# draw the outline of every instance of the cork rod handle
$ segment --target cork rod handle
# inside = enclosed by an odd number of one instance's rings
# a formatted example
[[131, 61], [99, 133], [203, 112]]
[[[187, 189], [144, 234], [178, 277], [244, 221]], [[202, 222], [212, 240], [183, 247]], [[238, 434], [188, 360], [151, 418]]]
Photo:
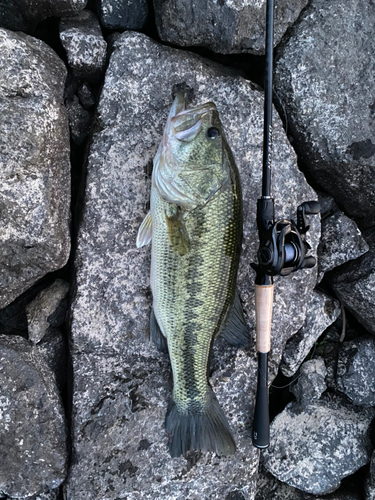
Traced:
[[263, 353], [268, 353], [270, 350], [270, 340], [272, 316], [274, 285], [255, 285], [255, 295], [256, 317], [256, 327], [257, 351]]

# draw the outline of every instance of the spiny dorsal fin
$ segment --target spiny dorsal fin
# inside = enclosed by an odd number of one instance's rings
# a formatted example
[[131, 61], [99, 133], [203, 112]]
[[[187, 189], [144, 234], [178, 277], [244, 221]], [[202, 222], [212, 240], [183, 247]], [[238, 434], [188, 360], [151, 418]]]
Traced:
[[152, 221], [151, 212], [149, 211], [142, 223], [138, 231], [136, 243], [137, 248], [147, 245], [151, 242], [152, 236]]
[[236, 291], [233, 305], [229, 313], [227, 321], [225, 325], [224, 329], [221, 334], [230, 344], [236, 347], [243, 348], [248, 347], [250, 343], [250, 335], [249, 328], [246, 324], [243, 314], [243, 311], [238, 292]]

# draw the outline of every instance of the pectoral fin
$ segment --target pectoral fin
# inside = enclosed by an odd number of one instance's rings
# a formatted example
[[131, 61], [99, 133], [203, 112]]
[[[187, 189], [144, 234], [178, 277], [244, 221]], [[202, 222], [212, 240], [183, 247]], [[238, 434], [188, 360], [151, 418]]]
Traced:
[[152, 221], [151, 212], [149, 211], [142, 223], [138, 231], [138, 233], [136, 243], [137, 248], [147, 245], [151, 242], [152, 236]]
[[242, 306], [240, 300], [239, 296], [236, 290], [235, 296], [234, 303], [230, 312], [225, 326], [223, 331], [221, 335], [232, 345], [236, 347], [243, 348], [248, 347], [250, 343], [250, 335], [249, 328], [246, 324], [243, 314]]
[[171, 205], [169, 210], [165, 215], [167, 224], [169, 239], [171, 245], [175, 253], [181, 256], [185, 255], [189, 252], [190, 248], [190, 243], [189, 238], [184, 221], [180, 212], [176, 205]]

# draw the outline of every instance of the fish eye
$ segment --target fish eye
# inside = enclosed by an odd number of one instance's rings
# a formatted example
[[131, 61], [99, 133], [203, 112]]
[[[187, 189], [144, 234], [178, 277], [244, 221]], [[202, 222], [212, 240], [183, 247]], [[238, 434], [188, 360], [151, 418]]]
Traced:
[[214, 127], [210, 127], [207, 131], [207, 137], [212, 140], [216, 139], [220, 134], [220, 133], [218, 129]]

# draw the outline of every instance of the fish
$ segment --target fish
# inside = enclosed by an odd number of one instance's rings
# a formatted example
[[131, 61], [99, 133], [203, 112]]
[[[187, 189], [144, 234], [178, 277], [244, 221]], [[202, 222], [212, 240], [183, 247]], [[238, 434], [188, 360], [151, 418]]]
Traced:
[[236, 347], [246, 347], [249, 343], [249, 330], [245, 322], [236, 284], [242, 239], [242, 197], [239, 173], [232, 153], [228, 145], [216, 106], [212, 101], [186, 110], [184, 93], [177, 93], [168, 116], [163, 136], [153, 163], [150, 210], [139, 228], [136, 244], [138, 248], [151, 243], [151, 270], [150, 281], [153, 298], [153, 306], [150, 319], [150, 336], [158, 348], [169, 353], [173, 376], [173, 394], [167, 410], [165, 421], [169, 451], [172, 457], [177, 457], [191, 450], [213, 451], [220, 455], [235, 454], [236, 444], [226, 417], [209, 383], [208, 377], [210, 353], [214, 339], [220, 334]]

